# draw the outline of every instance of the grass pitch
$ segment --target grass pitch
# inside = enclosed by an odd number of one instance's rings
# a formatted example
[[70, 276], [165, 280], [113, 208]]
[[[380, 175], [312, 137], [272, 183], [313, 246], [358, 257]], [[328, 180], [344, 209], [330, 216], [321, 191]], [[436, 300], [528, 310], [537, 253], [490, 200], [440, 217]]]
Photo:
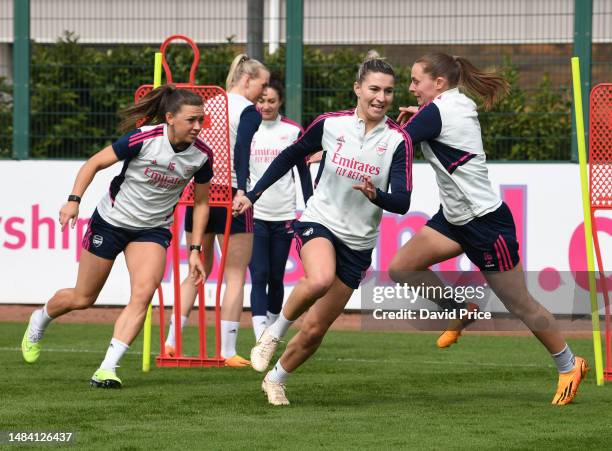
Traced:
[[[423, 334], [357, 332], [330, 332], [318, 353], [289, 379], [287, 393], [292, 404], [287, 409], [269, 406], [260, 390], [262, 375], [250, 369], [153, 369], [147, 374], [140, 372], [142, 343], [138, 339], [124, 358], [118, 373], [125, 385], [121, 390], [90, 389], [88, 381], [102, 360], [112, 333], [112, 325], [53, 324], [47, 332], [40, 360], [31, 366], [23, 362], [19, 347], [26, 324], [0, 323], [1, 398], [0, 431], [69, 431], [77, 434], [73, 448], [84, 449], [377, 449], [611, 449], [610, 420], [612, 405], [612, 385], [596, 387], [592, 370], [581, 387], [575, 403], [565, 407], [550, 406], [556, 383], [556, 371], [544, 348], [532, 337], [463, 336], [459, 344], [447, 350], [435, 349], [435, 335]], [[591, 340], [570, 340], [571, 347], [593, 365]], [[238, 351], [246, 357], [253, 342], [252, 330], [241, 330]], [[186, 328], [186, 342], [195, 342], [196, 328]], [[153, 328], [153, 349], [157, 352], [157, 328]], [[4, 443], [1, 448], [14, 448]]]

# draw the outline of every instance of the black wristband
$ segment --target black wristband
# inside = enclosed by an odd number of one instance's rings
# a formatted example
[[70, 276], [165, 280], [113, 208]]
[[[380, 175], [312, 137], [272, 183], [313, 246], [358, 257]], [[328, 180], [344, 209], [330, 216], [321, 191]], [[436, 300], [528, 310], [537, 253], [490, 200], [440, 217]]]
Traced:
[[81, 197], [77, 195], [72, 194], [68, 196], [68, 202], [72, 202], [71, 201], [79, 203], [81, 202]]
[[202, 250], [202, 246], [200, 245], [189, 245], [191, 246], [189, 248], [190, 252], [196, 250], [199, 252], [203, 251]]

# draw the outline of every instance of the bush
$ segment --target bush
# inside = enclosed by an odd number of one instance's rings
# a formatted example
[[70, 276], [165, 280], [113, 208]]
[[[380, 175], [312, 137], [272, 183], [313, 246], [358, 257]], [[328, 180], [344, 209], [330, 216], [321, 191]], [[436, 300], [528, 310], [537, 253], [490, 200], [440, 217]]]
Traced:
[[12, 90], [6, 81], [6, 77], [0, 77], [0, 158], [9, 158], [12, 154], [12, 129], [13, 131], [12, 122]]
[[[104, 48], [79, 45], [77, 35], [67, 32], [53, 45], [34, 44], [32, 48], [31, 81], [31, 156], [35, 158], [86, 158], [117, 138], [117, 111], [134, 101], [133, 96], [137, 86], [151, 83], [155, 48], [147, 46], [122, 46]], [[535, 93], [528, 93], [520, 88], [517, 69], [507, 60], [502, 71], [512, 86], [511, 94], [491, 110], [480, 115], [485, 147], [490, 159], [525, 160], [569, 159], [571, 128], [569, 99], [552, 88], [548, 77], [544, 77]], [[303, 125], [307, 125], [320, 113], [350, 108], [355, 105], [353, 82], [359, 64], [365, 55], [345, 48], [329, 52], [305, 46], [304, 54]], [[226, 74], [233, 57], [244, 50], [230, 39], [227, 43], [201, 49], [201, 59], [196, 76], [196, 83], [224, 86]], [[169, 47], [168, 60], [175, 82], [187, 81], [193, 55], [189, 47], [180, 45]], [[389, 114], [395, 118], [398, 106], [416, 104], [407, 90], [410, 79], [410, 67], [396, 67], [397, 80], [395, 102]], [[275, 76], [284, 79], [284, 47], [274, 54], [265, 56], [265, 62]], [[0, 119], [10, 116], [10, 97], [1, 94], [10, 92], [5, 83], [0, 79]], [[10, 156], [10, 145], [4, 137], [0, 144], [0, 156]]]
[[507, 59], [501, 72], [511, 85], [510, 94], [499, 102], [491, 111], [479, 113], [483, 135], [483, 143], [489, 159], [502, 160], [569, 160], [571, 152], [571, 99], [552, 87], [548, 75], [544, 75], [536, 90], [532, 93], [521, 89], [518, 81], [519, 75], [515, 67]]

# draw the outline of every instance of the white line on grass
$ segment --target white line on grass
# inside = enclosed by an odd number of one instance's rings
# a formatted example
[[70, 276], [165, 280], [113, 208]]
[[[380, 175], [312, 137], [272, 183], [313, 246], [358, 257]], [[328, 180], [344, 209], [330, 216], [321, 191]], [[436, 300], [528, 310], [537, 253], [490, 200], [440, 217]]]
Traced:
[[[554, 365], [547, 365], [531, 363], [496, 363], [456, 361], [450, 360], [437, 361], [425, 360], [418, 361], [410, 360], [410, 363], [417, 363], [429, 365], [452, 365], [454, 366], [459, 365], [485, 367], [521, 367], [530, 368], [535, 367], [548, 368], [552, 368]], [[375, 364], [385, 364], [406, 362], [406, 359], [370, 359], [348, 358], [328, 358], [314, 357], [314, 360], [328, 362], [349, 362]], [[44, 348], [41, 352], [62, 353], [79, 353], [104, 354], [104, 350], [77, 349], [71, 348]], [[18, 352], [22, 350], [17, 347], [0, 347], [0, 351]], [[142, 355], [141, 351], [128, 351], [128, 354], [137, 355]]]

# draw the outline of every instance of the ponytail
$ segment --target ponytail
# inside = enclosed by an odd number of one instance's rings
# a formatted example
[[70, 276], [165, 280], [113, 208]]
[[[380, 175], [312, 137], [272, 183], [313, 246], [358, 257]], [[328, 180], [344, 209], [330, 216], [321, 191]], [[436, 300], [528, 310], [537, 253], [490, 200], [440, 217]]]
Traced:
[[451, 56], [444, 53], [430, 53], [418, 59], [415, 63], [421, 63], [425, 73], [429, 74], [432, 78], [443, 77], [447, 79], [451, 88], [459, 86], [463, 88], [469, 93], [476, 97], [480, 98], [483, 102], [485, 110], [489, 110], [496, 102], [509, 93], [509, 83], [501, 76], [495, 72], [488, 72], [482, 71], [476, 67], [468, 60], [462, 57]]
[[484, 72], [475, 67], [470, 61], [462, 57], [455, 57], [456, 64], [460, 67], [460, 80], [459, 84], [465, 88], [469, 92], [476, 96], [481, 98], [483, 102], [485, 110], [490, 110], [496, 102], [509, 93], [510, 86], [508, 82], [500, 75], [494, 72]]
[[246, 74], [254, 78], [256, 78], [260, 69], [266, 70], [266, 67], [262, 63], [255, 59], [250, 58], [245, 54], [239, 54], [234, 59], [231, 64], [226, 80], [226, 90], [229, 91], [235, 86], [242, 77], [242, 76]]
[[166, 122], [166, 112], [176, 114], [183, 105], [200, 106], [204, 105], [201, 97], [191, 91], [184, 89], [178, 89], [172, 84], [162, 86], [153, 90], [142, 98], [135, 104], [122, 109], [119, 113], [121, 121], [118, 127], [120, 133], [124, 133], [132, 129], [136, 128], [137, 124], [142, 121], [146, 124], [157, 124]]

